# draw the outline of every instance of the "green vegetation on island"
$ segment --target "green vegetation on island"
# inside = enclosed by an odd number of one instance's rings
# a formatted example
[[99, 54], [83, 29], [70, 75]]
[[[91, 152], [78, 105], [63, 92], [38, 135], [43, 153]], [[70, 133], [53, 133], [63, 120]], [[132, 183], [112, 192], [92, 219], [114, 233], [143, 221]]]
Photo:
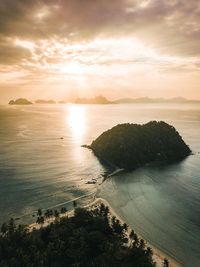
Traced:
[[[38, 217], [37, 222], [41, 225], [40, 229], [31, 231], [22, 225], [16, 226], [12, 218], [8, 224], [3, 224], [1, 228], [0, 241], [0, 267], [16, 267], [20, 266], [27, 267], [71, 267], [75, 266], [84, 267], [114, 267], [112, 266], [120, 267], [124, 266], [129, 267], [155, 267], [155, 263], [152, 258], [153, 252], [151, 248], [146, 246], [144, 240], [139, 238], [134, 231], [129, 232], [126, 223], [122, 224], [118, 219], [110, 214], [109, 209], [103, 203], [89, 210], [79, 208], [75, 209], [74, 217], [59, 217], [59, 213], [54, 211], [55, 221], [44, 228], [45, 216], [48, 218], [53, 215], [46, 212], [44, 216], [39, 208], [38, 213]], [[61, 210], [62, 213], [67, 210]]]
[[34, 104], [28, 100], [24, 98], [20, 98], [16, 100], [11, 100], [9, 101], [9, 105], [29, 105]]
[[134, 124], [121, 124], [116, 126], [100, 135], [97, 139], [93, 141], [90, 147], [96, 156], [100, 159], [115, 166], [129, 170], [131, 170], [142, 166], [148, 163], [157, 161], [162, 162], [174, 162], [179, 161], [188, 156], [191, 152], [190, 148], [185, 143], [174, 127], [162, 121], [158, 122], [156, 121], [152, 121], [144, 125]]

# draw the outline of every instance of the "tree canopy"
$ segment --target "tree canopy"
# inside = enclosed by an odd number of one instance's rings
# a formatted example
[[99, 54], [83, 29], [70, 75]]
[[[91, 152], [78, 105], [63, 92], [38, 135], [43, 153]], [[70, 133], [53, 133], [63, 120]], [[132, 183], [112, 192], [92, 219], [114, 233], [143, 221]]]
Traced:
[[190, 148], [185, 143], [174, 127], [162, 121], [158, 122], [156, 121], [152, 121], [144, 125], [134, 124], [120, 124], [107, 131], [100, 135], [97, 139], [93, 141], [90, 147], [94, 151], [95, 155], [106, 162], [114, 164], [116, 166], [126, 169], [134, 169], [143, 165], [154, 161], [175, 162], [183, 159], [191, 153]]
[[64, 217], [57, 220], [46, 227], [42, 227], [38, 230], [28, 231], [27, 228], [20, 225], [16, 226], [12, 218], [8, 224], [2, 225], [0, 239], [0, 267], [63, 267], [69, 266], [92, 267], [120, 267], [124, 266], [129, 267], [151, 267], [155, 266], [152, 257], [153, 253], [151, 249], [145, 246], [144, 240], [141, 239], [132, 231], [128, 240], [127, 225], [122, 223], [115, 217], [110, 218], [109, 208], [102, 204], [91, 210], [77, 208], [73, 217]]

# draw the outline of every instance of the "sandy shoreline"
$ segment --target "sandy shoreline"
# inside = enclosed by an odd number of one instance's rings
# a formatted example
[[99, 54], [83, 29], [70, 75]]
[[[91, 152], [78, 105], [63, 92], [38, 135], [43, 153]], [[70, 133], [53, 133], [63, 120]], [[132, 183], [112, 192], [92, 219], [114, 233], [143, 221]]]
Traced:
[[[158, 249], [153, 246], [148, 242], [144, 239], [147, 246], [151, 247], [153, 250], [153, 258], [156, 263], [156, 267], [162, 267], [163, 260], [166, 258], [169, 260], [169, 266], [172, 267], [183, 267], [173, 259], [170, 257], [166, 255]], [[110, 208], [109, 209], [111, 215], [116, 217], [121, 223], [125, 223], [125, 221], [120, 217], [106, 200], [101, 198], [96, 198], [94, 201], [84, 206], [84, 208], [90, 208], [94, 206], [98, 205], [102, 203]], [[28, 226], [28, 230], [31, 231], [34, 229], [40, 229], [41, 227], [45, 227], [49, 225], [51, 223], [55, 221], [55, 218], [53, 217], [45, 221], [44, 224], [42, 226], [39, 224], [35, 223], [31, 224]], [[72, 217], [74, 214], [74, 210], [70, 210], [72, 211], [67, 212], [64, 214], [60, 214], [60, 218], [67, 217]], [[131, 228], [129, 226], [128, 232], [132, 231], [131, 230]], [[143, 239], [139, 234], [138, 236]]]
[[[153, 246], [142, 237], [143, 236], [138, 235], [140, 239], [141, 238], [144, 239], [147, 246], [151, 247], [153, 250], [153, 254], [154, 252], [153, 259], [157, 262], [156, 267], [162, 267], [163, 260], [166, 258], [169, 260], [170, 267], [183, 267], [173, 259], [170, 257], [166, 255], [158, 249]], [[120, 220], [121, 223], [125, 223], [125, 221], [120, 217], [106, 200], [101, 198], [97, 198], [96, 203], [96, 204], [100, 203], [104, 203], [105, 205], [109, 207], [110, 213], [116, 217], [116, 218]], [[129, 231], [133, 230], [130, 227], [129, 226]]]

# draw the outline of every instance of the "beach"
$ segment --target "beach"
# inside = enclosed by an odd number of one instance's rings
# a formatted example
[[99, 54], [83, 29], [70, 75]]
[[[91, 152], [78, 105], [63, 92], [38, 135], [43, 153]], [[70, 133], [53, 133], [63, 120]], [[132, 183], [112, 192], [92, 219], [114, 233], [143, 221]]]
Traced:
[[[147, 247], [151, 247], [153, 251], [153, 259], [156, 263], [156, 267], [162, 267], [162, 266], [164, 259], [168, 259], [169, 261], [169, 266], [172, 267], [182, 267], [181, 265], [171, 258], [156, 248], [151, 245], [150, 243], [145, 240], [145, 243]], [[122, 224], [126, 223], [105, 199], [101, 198], [96, 198], [94, 201], [84, 206], [83, 208], [90, 209], [96, 208], [98, 206], [103, 203], [104, 205], [109, 207], [109, 213], [110, 217], [116, 217], [121, 223]], [[46, 220], [45, 221], [43, 224], [34, 223], [29, 225], [28, 227], [28, 231], [31, 231], [39, 229], [42, 227], [46, 227], [51, 223], [55, 222], [56, 218], [54, 217], [51, 218]], [[69, 217], [72, 217], [74, 214], [74, 210], [71, 210], [63, 214], [62, 215], [61, 213], [59, 218]], [[128, 225], [127, 235], [129, 236], [129, 235], [132, 230]], [[143, 239], [143, 237], [139, 235], [137, 236], [141, 239]]]
[[[182, 267], [181, 265], [171, 258], [156, 248], [151, 245], [150, 243], [145, 240], [146, 246], [148, 246], [152, 248], [153, 250], [153, 257], [154, 261], [158, 264], [156, 266], [158, 267], [162, 267], [163, 261], [165, 258], [169, 260], [170, 267]], [[115, 216], [122, 224], [125, 223], [126, 223], [117, 213], [105, 199], [99, 198], [95, 201], [97, 201], [97, 203], [102, 203], [107, 206], [109, 207], [110, 212], [111, 216]], [[132, 229], [129, 226], [128, 228], [128, 232], [130, 233]], [[138, 235], [140, 239], [144, 239], [143, 237], [137, 234]]]

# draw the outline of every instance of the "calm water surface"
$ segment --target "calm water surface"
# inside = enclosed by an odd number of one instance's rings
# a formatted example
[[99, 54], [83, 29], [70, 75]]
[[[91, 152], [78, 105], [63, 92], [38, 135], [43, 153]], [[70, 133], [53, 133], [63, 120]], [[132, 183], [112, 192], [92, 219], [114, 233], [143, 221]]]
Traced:
[[[140, 234], [152, 244], [177, 260], [185, 267], [200, 267], [200, 144], [199, 140], [200, 132], [200, 108], [197, 104], [192, 106], [184, 105], [136, 105], [92, 105], [88, 106], [71, 105], [0, 107], [0, 222], [6, 221], [11, 217], [20, 218], [20, 222], [30, 222], [34, 220], [31, 215], [38, 207], [45, 208], [53, 207], [77, 198], [90, 194], [87, 200], [91, 199], [98, 185], [86, 183], [94, 178], [100, 183], [105, 169], [98, 161], [89, 150], [82, 148], [81, 144], [88, 144], [105, 130], [119, 123], [129, 122], [138, 123], [144, 123], [150, 120], [163, 120], [175, 126], [194, 153], [183, 162], [168, 166], [148, 166], [133, 172], [116, 175], [98, 187], [98, 194], [108, 200], [120, 215]], [[69, 208], [72, 203], [68, 203]]]

